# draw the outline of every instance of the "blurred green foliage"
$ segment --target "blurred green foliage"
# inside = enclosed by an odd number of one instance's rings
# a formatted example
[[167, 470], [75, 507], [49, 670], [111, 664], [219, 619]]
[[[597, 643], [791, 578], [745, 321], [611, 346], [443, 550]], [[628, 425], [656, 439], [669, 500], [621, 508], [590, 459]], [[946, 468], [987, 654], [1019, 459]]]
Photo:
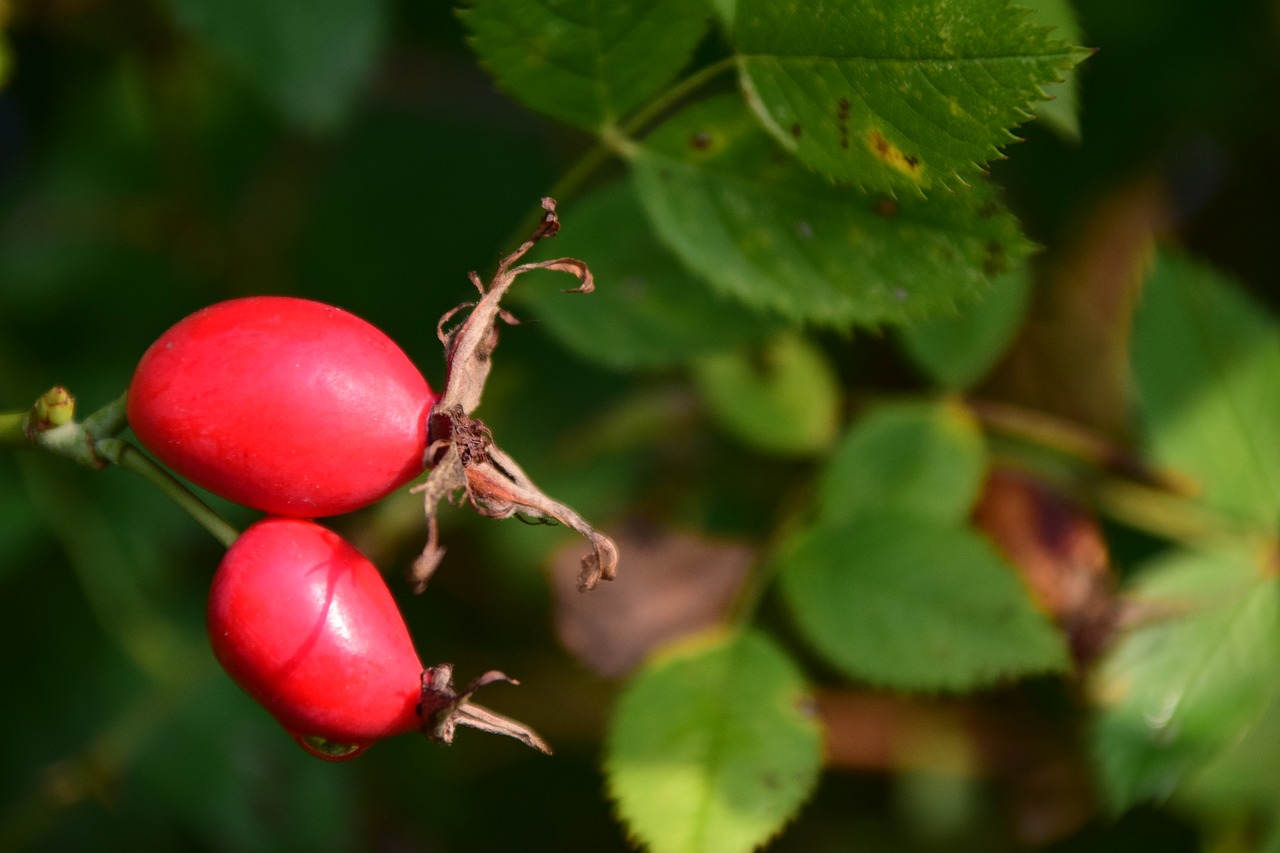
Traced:
[[[390, 333], [438, 389], [445, 377], [434, 325], [522, 238], [540, 197], [559, 185], [564, 234], [546, 251], [583, 256], [597, 272], [597, 295], [562, 295], [546, 274], [520, 284], [510, 308], [531, 323], [505, 329], [481, 416], [544, 489], [606, 524], [633, 518], [746, 542], [762, 553], [735, 617], [752, 620], [700, 651], [657, 659], [628, 689], [574, 661], [556, 641], [557, 584], [543, 568], [571, 533], [444, 512], [447, 562], [425, 596], [412, 599], [394, 576], [421, 544], [421, 507], [408, 494], [332, 523], [384, 567], [425, 662], [454, 661], [461, 679], [498, 666], [524, 682], [484, 701], [532, 725], [557, 748], [553, 759], [468, 731], [449, 749], [403, 736], [346, 765], [311, 759], [216, 668], [203, 633], [204, 595], [221, 551], [202, 529], [136, 477], [86, 470], [26, 449], [0, 452], [0, 716], [11, 743], [0, 773], [0, 849], [402, 850], [627, 849], [629, 836], [695, 851], [725, 816], [709, 806], [685, 823], [655, 821], [665, 804], [642, 775], [646, 745], [679, 766], [679, 747], [714, 758], [670, 796], [715, 804], [717, 774], [758, 773], [761, 822], [716, 836], [740, 850], [782, 831], [772, 850], [1275, 850], [1280, 843], [1274, 759], [1280, 756], [1280, 693], [1274, 685], [1277, 526], [1275, 257], [1267, 237], [1280, 231], [1280, 115], [1268, 107], [1280, 82], [1280, 4], [1267, 0], [1234, 3], [1076, 0], [1080, 42], [1100, 49], [1073, 75], [1080, 115], [1057, 102], [990, 166], [991, 185], [970, 164], [1030, 95], [991, 105], [984, 137], [958, 154], [922, 133], [974, 189], [931, 205], [910, 192], [902, 168], [842, 176], [861, 186], [901, 190], [898, 200], [831, 183], [776, 155], [791, 129], [771, 97], [796, 100], [796, 124], [824, 121], [820, 98], [769, 40], [801, 4], [756, 2], [617, 4], [616, 20], [581, 21], [582, 2], [475, 2], [464, 23], [446, 4], [299, 0], [0, 0], [0, 412], [20, 411], [55, 383], [71, 387], [84, 414], [120, 395], [141, 352], [165, 327], [201, 305], [248, 293], [291, 293], [340, 304]], [[983, 467], [1014, 463], [1102, 516], [1111, 573], [1141, 604], [1134, 627], [1068, 668], [1049, 617], [1070, 630], [1069, 613], [1032, 605], [1006, 564], [965, 523]], [[665, 23], [679, 32], [677, 57], [706, 69], [747, 48], [773, 127], [724, 99], [644, 116], [657, 130], [625, 124], [680, 78], [675, 60], [647, 63]], [[1089, 343], [1115, 311], [1122, 355], [1133, 332], [1136, 388], [1119, 443], [1071, 388], [1108, 400], [1117, 366]], [[742, 712], [755, 697], [792, 696], [800, 679], [818, 700], [769, 707], [789, 750], [771, 755]], [[961, 0], [899, 0], [890, 33], [911, 41]], [[1137, 185], [1159, 215], [1132, 241], [1106, 205]], [[1162, 252], [1129, 324], [1151, 232], [1158, 230], [1213, 266]], [[873, 689], [883, 684], [940, 690], [1066, 667], [1072, 672], [914, 700]], [[894, 335], [850, 325], [915, 317], [889, 282], [906, 279], [929, 318]], [[992, 1], [973, 27], [1017, 42], [1025, 20]], [[952, 398], [936, 403], [942, 389], [1022, 407], [1012, 422]], [[816, 713], [826, 730], [825, 769], [802, 810], [819, 759], [807, 724]], [[615, 65], [597, 67], [581, 33], [595, 28]], [[839, 140], [834, 134], [799, 157], [820, 170]], [[1202, 495], [1150, 486], [1166, 475], [1203, 485]], [[849, 548], [875, 563], [871, 574], [846, 575]], [[888, 100], [891, 79], [866, 91], [868, 111]], [[671, 675], [709, 669], [725, 690]], [[742, 31], [707, 28], [713, 9], [719, 23], [750, 13]], [[1066, 3], [1035, 2], [1040, 14], [1069, 21]], [[825, 21], [822, 38], [840, 42], [848, 21]], [[254, 514], [209, 497], [237, 525]], [[725, 98], [729, 77], [703, 81]], [[682, 714], [655, 722], [664, 702]], [[609, 87], [576, 86], [596, 73]]]

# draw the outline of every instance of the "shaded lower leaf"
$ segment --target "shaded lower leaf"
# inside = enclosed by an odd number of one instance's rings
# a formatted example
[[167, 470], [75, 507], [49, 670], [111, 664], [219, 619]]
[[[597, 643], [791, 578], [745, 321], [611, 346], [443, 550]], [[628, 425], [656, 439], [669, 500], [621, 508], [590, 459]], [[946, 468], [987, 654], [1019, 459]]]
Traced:
[[950, 389], [965, 390], [984, 377], [1011, 342], [1026, 314], [1030, 293], [1030, 278], [1024, 267], [1015, 272], [999, 277], [990, 292], [979, 301], [965, 306], [957, 312], [939, 314], [902, 327], [900, 331], [900, 339], [908, 356], [935, 381]]
[[574, 256], [588, 261], [598, 286], [590, 296], [570, 299], [555, 289], [534, 286], [520, 292], [520, 297], [533, 305], [538, 321], [567, 347], [582, 357], [618, 369], [654, 368], [675, 365], [696, 356], [766, 337], [778, 324], [713, 291], [669, 253], [649, 229], [630, 184], [610, 185], [567, 207], [561, 218], [566, 226], [540, 256]]
[[966, 690], [1017, 676], [1066, 670], [1069, 661], [1063, 636], [1034, 605], [1017, 575], [982, 537], [968, 529], [933, 520], [900, 515], [867, 515], [846, 524], [809, 529], [793, 537], [778, 556], [781, 589], [800, 630], [817, 651], [849, 676], [882, 686], [919, 690]]
[[1147, 568], [1135, 592], [1135, 599], [1150, 611], [1151, 619], [1122, 638], [1097, 672], [1092, 690], [1100, 707], [1093, 747], [1108, 804], [1119, 811], [1143, 800], [1166, 798], [1189, 776], [1246, 736], [1264, 709], [1280, 695], [1274, 673], [1280, 671], [1280, 589], [1276, 577], [1265, 574], [1258, 554], [1242, 551], [1180, 552]]
[[902, 321], [938, 312], [975, 298], [999, 275], [1020, 269], [1032, 249], [1016, 222], [983, 181], [954, 192], [940, 191], [930, 198], [878, 196], [831, 184], [806, 170], [768, 137], [737, 98], [726, 96], [699, 103], [668, 121], [629, 153], [639, 197], [656, 233], [688, 267], [706, 278], [719, 291], [792, 318], [832, 327]]
[[878, 406], [854, 425], [832, 455], [821, 481], [818, 515], [824, 523], [849, 521], [872, 512], [887, 512], [959, 522], [966, 518], [978, 495], [986, 467], [986, 449], [978, 422], [958, 401], [889, 403]]
[[726, 352], [702, 358], [695, 365], [695, 377], [701, 393], [720, 424], [732, 435], [752, 447], [765, 452], [787, 455], [805, 455], [820, 452], [829, 445], [836, 435], [841, 401], [841, 391], [835, 371], [819, 349], [799, 335], [787, 335], [776, 339], [756, 352]]
[[610, 793], [631, 836], [656, 853], [688, 853], [753, 851], [779, 832], [811, 794], [821, 767], [821, 734], [802, 675], [791, 661], [766, 635], [752, 633], [720, 635], [676, 647], [647, 664], [632, 680], [616, 708], [607, 740], [605, 764]]

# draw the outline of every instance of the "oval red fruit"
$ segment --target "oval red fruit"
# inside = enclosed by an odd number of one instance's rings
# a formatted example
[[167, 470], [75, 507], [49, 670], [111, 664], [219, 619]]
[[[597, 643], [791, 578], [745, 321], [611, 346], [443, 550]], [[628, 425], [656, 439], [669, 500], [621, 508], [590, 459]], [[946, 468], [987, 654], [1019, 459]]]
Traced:
[[232, 501], [276, 515], [308, 518], [336, 515], [366, 506], [411, 480], [424, 469], [427, 415], [435, 398], [425, 379], [393, 340], [367, 322], [335, 306], [298, 298], [259, 296], [221, 302], [190, 315], [165, 332], [143, 355], [132, 379], [127, 398], [127, 417], [139, 440], [166, 464], [193, 482]]
[[379, 738], [421, 729], [422, 667], [398, 608], [378, 570], [339, 535], [315, 522], [297, 519], [267, 518], [246, 529], [226, 553], [214, 577], [208, 603], [207, 626], [214, 654], [233, 680], [261, 704], [311, 753], [333, 760], [353, 757]]

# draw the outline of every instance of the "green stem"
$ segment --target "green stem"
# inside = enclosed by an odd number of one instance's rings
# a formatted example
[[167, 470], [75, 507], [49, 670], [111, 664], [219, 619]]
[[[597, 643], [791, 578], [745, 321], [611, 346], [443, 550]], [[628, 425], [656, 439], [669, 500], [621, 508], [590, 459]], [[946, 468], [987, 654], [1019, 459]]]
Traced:
[[0, 447], [13, 447], [26, 446], [31, 443], [25, 432], [25, 427], [28, 412], [0, 413]]
[[122, 394], [109, 404], [94, 412], [84, 419], [82, 428], [97, 440], [116, 437], [128, 427], [126, 408], [127, 392]]
[[[710, 80], [737, 65], [736, 57], [726, 57], [699, 70], [674, 85], [619, 125], [608, 125], [600, 130], [598, 142], [562, 174], [547, 194], [558, 201], [571, 196], [606, 162], [615, 154], [625, 158], [633, 144], [632, 139], [658, 118], [702, 87]], [[507, 244], [518, 245], [536, 228], [543, 212], [538, 209], [522, 220]]]
[[28, 434], [28, 426], [33, 416], [32, 412], [0, 413], [0, 447], [34, 447], [71, 460], [90, 468], [100, 469], [111, 463], [141, 476], [182, 509], [227, 548], [236, 540], [238, 531], [172, 475], [134, 447], [116, 437], [127, 428], [126, 395], [122, 394], [112, 402], [91, 414], [81, 422], [74, 421]]
[[133, 446], [119, 439], [109, 438], [96, 443], [95, 448], [101, 458], [141, 476], [182, 509], [225, 547], [229, 548], [239, 535], [239, 531], [169, 473]]
[[622, 139], [628, 139], [637, 135], [649, 124], [687, 98], [705, 85], [708, 81], [725, 72], [737, 67], [738, 56], [729, 56], [707, 65], [677, 83], [630, 117], [618, 130], [618, 136]]

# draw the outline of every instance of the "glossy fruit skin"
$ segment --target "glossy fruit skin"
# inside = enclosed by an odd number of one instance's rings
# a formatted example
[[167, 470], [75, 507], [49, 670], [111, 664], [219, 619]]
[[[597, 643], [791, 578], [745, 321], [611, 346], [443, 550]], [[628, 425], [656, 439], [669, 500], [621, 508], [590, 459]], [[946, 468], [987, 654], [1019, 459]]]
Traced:
[[259, 296], [224, 301], [192, 314], [165, 332], [144, 354], [135, 371], [127, 397], [127, 417], [137, 437], [160, 460], [191, 481], [230, 500], [275, 515], [311, 518], [345, 513], [373, 503], [421, 473], [426, 440], [426, 420], [435, 396], [417, 368], [391, 339], [371, 324], [337, 307], [293, 297]]
[[[308, 750], [332, 761], [353, 757], [377, 739], [421, 728], [422, 666], [401, 615], [380, 573], [361, 553], [334, 532], [312, 521], [269, 517], [247, 528], [227, 551], [213, 579], [207, 611], [207, 627], [214, 654], [232, 679], [273, 715]], [[347, 754], [323, 754], [307, 744], [308, 737], [353, 747]]]

